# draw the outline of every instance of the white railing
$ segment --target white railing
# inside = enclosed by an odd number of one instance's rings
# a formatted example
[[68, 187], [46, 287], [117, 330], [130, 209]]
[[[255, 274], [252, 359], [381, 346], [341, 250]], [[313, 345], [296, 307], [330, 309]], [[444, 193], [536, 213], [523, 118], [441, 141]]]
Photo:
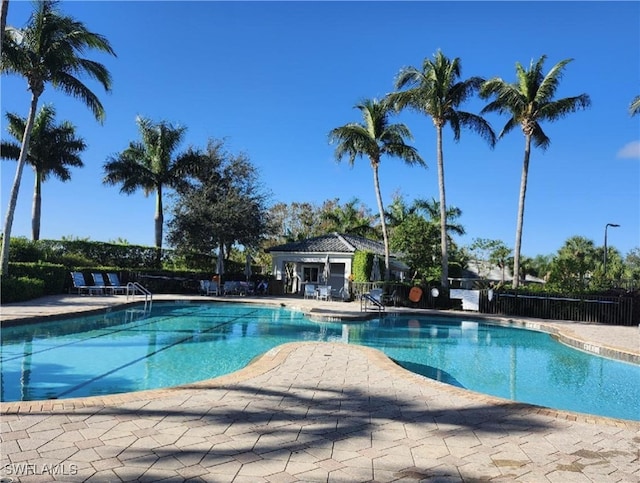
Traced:
[[133, 300], [135, 299], [135, 295], [138, 294], [144, 295], [145, 302], [144, 303], [144, 311], [151, 310], [152, 304], [152, 293], [142, 285], [138, 282], [128, 282], [126, 288], [126, 292], [127, 302], [129, 299], [130, 294]]

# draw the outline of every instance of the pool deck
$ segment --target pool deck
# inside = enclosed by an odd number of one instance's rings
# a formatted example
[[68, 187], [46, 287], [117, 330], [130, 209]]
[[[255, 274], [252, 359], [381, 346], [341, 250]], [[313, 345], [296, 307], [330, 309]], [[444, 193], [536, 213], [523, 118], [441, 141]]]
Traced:
[[[640, 482], [640, 422], [610, 419], [519, 404], [450, 386], [405, 371], [375, 349], [336, 343], [299, 342], [278, 346], [239, 372], [183, 387], [99, 397], [19, 403], [0, 403], [0, 482], [84, 481], [107, 482], [131, 481], [258, 482], [385, 482], [389, 481], [470, 482]], [[636, 362], [640, 356], [640, 332], [637, 327], [605, 326], [567, 322], [497, 318], [502, 324], [544, 329], [583, 349]], [[0, 322], [5, 322], [107, 309], [127, 302], [124, 296], [60, 296], [1, 306]], [[284, 297], [232, 298], [236, 301], [283, 305], [304, 311], [317, 320], [342, 319], [346, 322], [361, 318], [360, 303], [326, 302]], [[154, 296], [154, 301], [188, 299], [201, 301], [202, 297], [166, 296]], [[410, 310], [390, 307], [388, 311], [406, 312]]]

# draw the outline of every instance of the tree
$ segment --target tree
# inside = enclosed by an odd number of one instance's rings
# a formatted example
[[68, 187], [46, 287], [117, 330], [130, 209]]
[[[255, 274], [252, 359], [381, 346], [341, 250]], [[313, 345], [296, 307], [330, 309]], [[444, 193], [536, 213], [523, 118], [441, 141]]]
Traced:
[[640, 280], [640, 247], [635, 247], [627, 253], [625, 257], [624, 264], [624, 276], [637, 287]]
[[[432, 198], [431, 200], [418, 199], [414, 200], [414, 205], [417, 210], [424, 211], [428, 216], [430, 220], [436, 223], [441, 227], [442, 226], [441, 219], [442, 213], [440, 208], [440, 204], [436, 199]], [[449, 206], [446, 210], [445, 232], [450, 239], [449, 233], [461, 236], [465, 234], [465, 229], [460, 223], [452, 223], [462, 215], [462, 210], [454, 206]]]
[[[55, 109], [49, 105], [45, 105], [39, 112], [34, 122], [28, 150], [26, 160], [33, 168], [35, 173], [35, 181], [32, 214], [32, 240], [40, 240], [42, 193], [42, 184], [52, 175], [64, 182], [71, 180], [71, 174], [68, 167], [84, 167], [79, 155], [87, 148], [83, 139], [76, 137], [75, 126], [68, 121], [63, 121], [60, 125], [55, 124]], [[7, 113], [8, 125], [8, 132], [19, 141], [23, 139], [26, 125], [26, 120], [16, 114]], [[12, 142], [2, 142], [2, 158], [18, 160], [20, 151], [20, 144]]]
[[480, 238], [475, 238], [469, 248], [469, 253], [476, 264], [478, 270], [478, 274], [482, 276], [483, 267], [486, 271], [485, 276], [491, 271], [491, 267], [496, 264], [501, 270], [503, 283], [505, 276], [504, 271], [506, 266], [506, 262], [512, 251], [500, 240], [496, 240]]
[[563, 290], [572, 291], [581, 291], [586, 289], [590, 280], [598, 268], [602, 259], [601, 253], [596, 249], [593, 241], [581, 236], [573, 236], [565, 241], [564, 245], [559, 249], [551, 264], [551, 271], [549, 279], [549, 283]]
[[168, 241], [179, 250], [211, 254], [217, 251], [222, 260], [228, 259], [233, 247], [238, 244], [251, 251], [259, 247], [262, 240], [269, 232], [268, 210], [266, 204], [267, 196], [258, 181], [257, 171], [245, 154], [233, 155], [225, 150], [223, 141], [210, 140], [198, 170], [195, 173], [192, 182], [181, 184], [176, 190], [173, 216], [168, 225]]
[[629, 107], [629, 112], [631, 116], [634, 116], [640, 113], [640, 95], [639, 95], [634, 98]]
[[2, 73], [18, 74], [26, 78], [31, 95], [31, 101], [15, 175], [5, 220], [1, 254], [3, 275], [8, 274], [9, 248], [11, 232], [23, 169], [26, 161], [29, 143], [39, 100], [47, 83], [60, 90], [84, 102], [99, 122], [104, 119], [104, 109], [98, 98], [80, 79], [77, 75], [85, 75], [99, 82], [107, 92], [111, 90], [111, 77], [105, 66], [100, 63], [81, 57], [85, 52], [93, 49], [115, 55], [108, 41], [102, 36], [88, 30], [84, 24], [68, 16], [62, 15], [56, 8], [57, 1], [44, 0], [34, 3], [35, 9], [25, 29], [7, 29], [2, 44]]
[[122, 184], [120, 192], [128, 195], [142, 189], [146, 197], [153, 192], [156, 196], [155, 221], [155, 245], [158, 249], [158, 264], [160, 260], [163, 236], [164, 213], [163, 204], [163, 191], [165, 187], [177, 189], [187, 183], [188, 177], [198, 169], [198, 165], [203, 159], [201, 154], [193, 149], [174, 155], [183, 139], [186, 127], [175, 127], [165, 121], [155, 122], [139, 116], [136, 120], [142, 141], [132, 141], [127, 149], [116, 155], [109, 158], [103, 167], [105, 173], [103, 183], [111, 185]]
[[327, 231], [356, 235], [364, 237], [378, 235], [372, 224], [374, 218], [370, 213], [368, 209], [361, 204], [359, 199], [355, 198], [341, 206], [338, 199], [331, 209], [321, 210], [321, 217], [327, 224]]
[[393, 250], [403, 254], [403, 259], [414, 271], [414, 278], [418, 276], [432, 281], [440, 279], [440, 265], [435, 263], [440, 255], [438, 248], [439, 232], [439, 227], [431, 223], [418, 213], [413, 212], [407, 214], [401, 222], [393, 228], [390, 244]]
[[329, 131], [329, 143], [336, 143], [335, 156], [338, 163], [346, 154], [349, 159], [349, 163], [352, 167], [357, 157], [368, 157], [373, 171], [374, 185], [383, 238], [385, 254], [385, 281], [389, 280], [390, 274], [389, 263], [390, 259], [389, 244], [383, 203], [381, 195], [378, 171], [382, 156], [386, 155], [400, 158], [408, 164], [414, 164], [425, 165], [415, 148], [406, 144], [405, 138], [411, 139], [411, 133], [404, 124], [389, 124], [390, 106], [386, 101], [373, 100], [368, 99], [355, 106], [360, 110], [363, 118], [363, 123], [350, 123]]
[[269, 222], [271, 226], [270, 230], [273, 234], [268, 243], [268, 247], [280, 244], [301, 240], [321, 234], [318, 230], [320, 223], [318, 212], [319, 208], [311, 203], [305, 202], [293, 202], [289, 204], [279, 202], [269, 208]]
[[573, 59], [566, 59], [557, 63], [545, 76], [542, 68], [547, 57], [544, 55], [535, 63], [531, 61], [529, 68], [525, 69], [520, 63], [516, 63], [516, 83], [509, 83], [498, 77], [493, 78], [484, 83], [480, 92], [482, 98], [496, 97], [483, 108], [482, 113], [494, 112], [511, 116], [498, 136], [498, 140], [520, 124], [525, 137], [525, 151], [521, 178], [514, 253], [513, 288], [519, 288], [520, 259], [525, 203], [530, 156], [531, 144], [544, 150], [549, 146], [550, 140], [544, 132], [540, 123], [544, 121], [554, 121], [580, 109], [586, 109], [590, 104], [590, 97], [586, 94], [554, 100], [565, 66]]
[[440, 237], [442, 270], [441, 283], [444, 288], [448, 287], [448, 242], [446, 230], [447, 211], [445, 187], [444, 162], [442, 143], [442, 131], [444, 126], [449, 124], [453, 131], [456, 143], [460, 138], [461, 127], [469, 128], [479, 134], [493, 146], [495, 142], [495, 136], [488, 122], [478, 115], [459, 110], [459, 106], [475, 94], [485, 80], [480, 77], [473, 77], [466, 80], [459, 80], [461, 73], [461, 62], [459, 58], [451, 60], [438, 50], [433, 61], [425, 57], [421, 69], [410, 67], [403, 68], [397, 76], [395, 81], [396, 89], [408, 88], [407, 90], [393, 93], [389, 97], [397, 110], [408, 108], [431, 118], [436, 129], [437, 139], [436, 143], [440, 205]]

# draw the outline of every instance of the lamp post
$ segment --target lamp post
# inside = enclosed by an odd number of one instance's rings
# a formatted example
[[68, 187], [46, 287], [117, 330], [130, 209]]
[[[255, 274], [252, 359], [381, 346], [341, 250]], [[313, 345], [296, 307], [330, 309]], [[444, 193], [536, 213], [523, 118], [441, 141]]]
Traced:
[[608, 227], [620, 227], [620, 225], [618, 224], [608, 223], [605, 225], [604, 244], [604, 253], [603, 274], [606, 279], [607, 265], [607, 231]]

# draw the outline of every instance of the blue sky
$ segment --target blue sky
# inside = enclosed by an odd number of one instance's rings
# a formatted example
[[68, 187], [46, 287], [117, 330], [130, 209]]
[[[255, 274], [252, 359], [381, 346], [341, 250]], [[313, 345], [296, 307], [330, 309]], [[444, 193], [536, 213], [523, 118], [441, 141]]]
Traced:
[[[58, 121], [70, 120], [87, 143], [83, 169], [74, 169], [70, 183], [51, 179], [43, 185], [41, 238], [82, 237], [97, 241], [124, 239], [134, 244], [154, 245], [154, 197], [120, 195], [118, 187], [102, 185], [104, 162], [138, 138], [136, 115], [188, 127], [182, 151], [190, 146], [205, 147], [209, 138], [226, 138], [230, 151], [247, 153], [274, 202], [321, 202], [338, 197], [343, 204], [356, 197], [377, 212], [369, 160], [357, 159], [354, 167], [336, 162], [326, 134], [335, 127], [361, 119], [354, 105], [364, 98], [381, 97], [393, 90], [394, 78], [403, 66], [418, 66], [440, 48], [445, 55], [462, 59], [462, 77], [483, 76], [515, 81], [515, 62], [527, 65], [545, 53], [547, 71], [560, 60], [571, 58], [557, 94], [560, 98], [587, 93], [592, 99], [592, 108], [543, 126], [552, 143], [547, 151], [532, 150], [525, 214], [522, 253], [528, 256], [555, 253], [570, 236], [581, 235], [602, 246], [606, 223], [622, 225], [608, 231], [608, 244], [625, 253], [640, 245], [640, 116], [629, 117], [627, 107], [640, 90], [640, 2], [79, 2], [64, 1], [59, 8], [110, 40], [118, 58], [92, 53], [88, 57], [104, 63], [113, 75], [113, 91], [106, 95], [99, 85], [86, 81], [105, 105], [107, 119], [101, 126], [82, 103], [47, 87], [40, 101], [55, 105]], [[475, 133], [464, 131], [458, 144], [447, 127], [444, 133], [445, 178], [448, 204], [460, 207], [467, 235], [456, 240], [464, 246], [476, 238], [500, 239], [513, 248], [524, 143], [522, 132], [516, 129], [491, 149]], [[438, 197], [435, 130], [430, 119], [404, 112], [393, 119], [407, 125], [428, 168], [408, 167], [392, 157], [381, 160], [380, 181], [385, 206], [397, 192], [407, 199]], [[27, 116], [30, 94], [22, 77], [1, 77], [2, 137], [6, 136], [6, 111]], [[33, 172], [25, 167], [11, 236], [30, 236]], [[23, 28], [33, 7], [30, 2], [11, 0], [7, 23]], [[3, 221], [17, 164], [2, 161], [1, 209]], [[496, 132], [503, 127], [506, 117], [487, 116]], [[478, 113], [485, 102], [473, 99], [463, 109]]]

